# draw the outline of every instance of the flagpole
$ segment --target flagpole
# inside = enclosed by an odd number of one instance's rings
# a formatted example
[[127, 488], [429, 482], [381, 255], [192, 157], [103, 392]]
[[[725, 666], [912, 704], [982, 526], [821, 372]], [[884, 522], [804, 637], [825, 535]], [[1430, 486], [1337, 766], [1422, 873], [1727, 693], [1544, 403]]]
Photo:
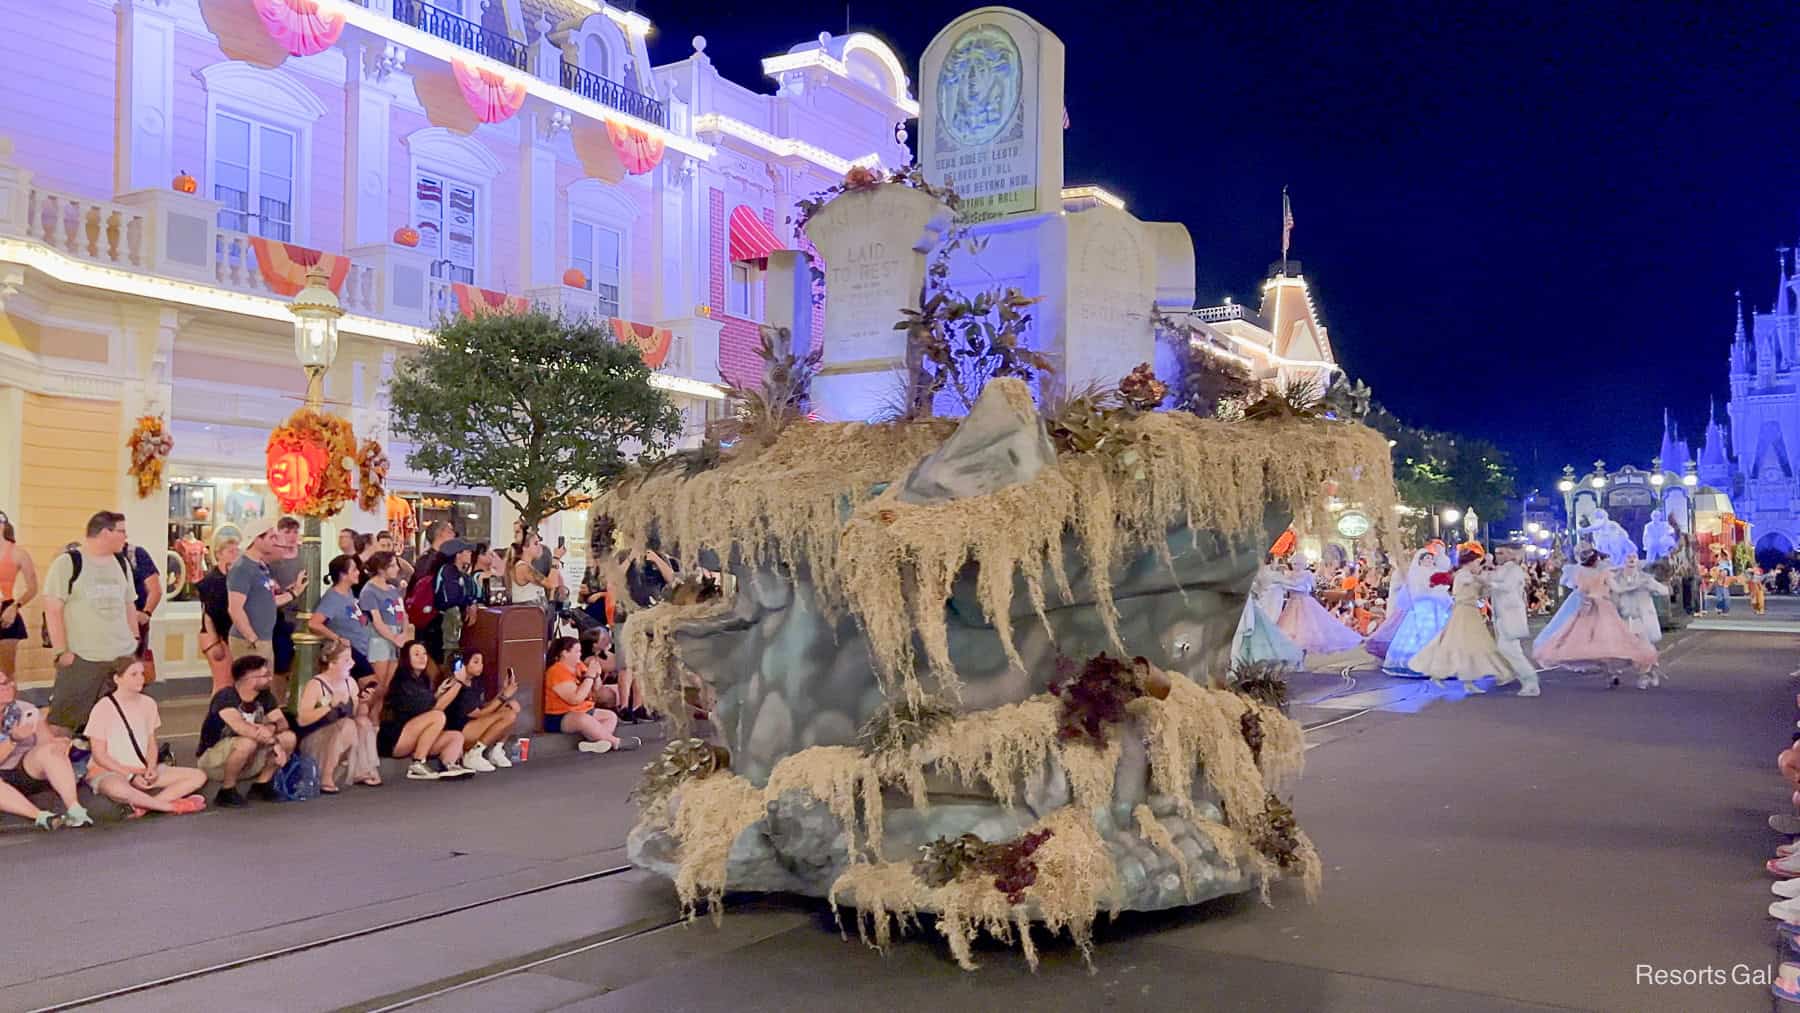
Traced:
[[1287, 275], [1288, 265], [1289, 233], [1292, 219], [1288, 191], [1288, 187], [1284, 185], [1282, 193], [1282, 210], [1283, 214], [1281, 256], [1281, 273], [1284, 279]]

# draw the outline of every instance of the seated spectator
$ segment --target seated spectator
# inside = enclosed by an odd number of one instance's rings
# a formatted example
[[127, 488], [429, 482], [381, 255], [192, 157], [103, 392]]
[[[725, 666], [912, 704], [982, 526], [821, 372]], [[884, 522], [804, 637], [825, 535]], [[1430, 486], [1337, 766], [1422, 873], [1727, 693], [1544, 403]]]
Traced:
[[361, 581], [361, 567], [356, 555], [343, 554], [332, 559], [328, 566], [328, 583], [309, 619], [308, 629], [327, 643], [343, 643], [352, 650], [352, 676], [359, 679], [375, 674], [370, 661], [371, 634], [367, 619], [352, 588]]
[[162, 720], [155, 700], [144, 694], [144, 665], [135, 658], [126, 657], [116, 660], [100, 685], [101, 697], [88, 714], [85, 727], [91, 750], [86, 777], [92, 791], [129, 808], [132, 819], [151, 811], [173, 814], [186, 814], [202, 811], [207, 803], [197, 792], [206, 784], [207, 774], [198, 768], [161, 765], [156, 735]]
[[630, 671], [621, 664], [613, 647], [609, 633], [602, 628], [595, 639], [593, 657], [599, 663], [600, 684], [596, 690], [595, 699], [600, 706], [618, 713], [620, 719], [628, 723], [634, 723], [652, 720], [652, 714], [644, 705], [641, 689]]
[[293, 753], [297, 739], [270, 688], [273, 674], [269, 659], [249, 654], [232, 662], [233, 684], [214, 694], [201, 729], [197, 753], [200, 769], [222, 784], [213, 802], [219, 807], [242, 807], [247, 799], [236, 789], [240, 778], [254, 778], [250, 796], [267, 801], [278, 801], [272, 786], [273, 778]]
[[505, 751], [505, 741], [514, 731], [521, 708], [516, 699], [518, 688], [517, 679], [510, 670], [501, 682], [495, 699], [484, 702], [480, 680], [484, 674], [485, 660], [481, 652], [473, 650], [454, 666], [449, 680], [461, 687], [445, 711], [447, 731], [461, 731], [466, 746], [462, 763], [478, 773], [513, 766]]
[[572, 637], [558, 637], [551, 644], [548, 655], [549, 665], [545, 675], [544, 723], [545, 731], [554, 734], [572, 734], [582, 739], [577, 748], [583, 752], [599, 753], [640, 748], [642, 740], [634, 736], [619, 737], [615, 733], [619, 719], [612, 711], [595, 709], [595, 696], [603, 674], [598, 656], [582, 661], [579, 641]]
[[[52, 735], [38, 707], [17, 698], [17, 683], [9, 673], [0, 672], [0, 811], [32, 820], [41, 829], [52, 829], [57, 825], [85, 828], [94, 822], [77, 797], [77, 776], [69, 758], [71, 739]], [[27, 798], [53, 789], [66, 809], [61, 817], [37, 807]]]
[[[398, 667], [388, 687], [384, 714], [378, 730], [378, 752], [384, 756], [413, 759], [406, 773], [408, 779], [429, 780], [467, 776], [474, 773], [460, 764], [464, 741], [462, 733], [446, 730], [446, 709], [455, 696], [456, 684], [448, 679], [434, 692], [431, 674], [431, 660], [425, 644], [416, 640], [408, 642], [402, 651]], [[432, 756], [439, 759], [443, 771], [433, 770], [427, 762]]]
[[376, 725], [369, 711], [376, 686], [372, 676], [360, 688], [352, 673], [354, 661], [351, 648], [342, 641], [324, 644], [320, 650], [319, 673], [303, 687], [297, 715], [300, 752], [319, 764], [321, 793], [338, 794], [339, 767], [343, 767], [352, 784], [380, 786]]

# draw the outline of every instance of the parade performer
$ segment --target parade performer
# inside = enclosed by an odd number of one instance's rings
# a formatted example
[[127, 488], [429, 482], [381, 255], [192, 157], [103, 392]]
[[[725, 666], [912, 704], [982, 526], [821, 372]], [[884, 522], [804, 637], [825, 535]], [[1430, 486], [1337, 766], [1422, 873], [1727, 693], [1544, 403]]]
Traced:
[[1353, 649], [1362, 643], [1362, 637], [1332, 615], [1314, 597], [1315, 575], [1310, 568], [1296, 574], [1278, 623], [1280, 630], [1294, 644], [1307, 654], [1328, 654]]
[[[1547, 625], [1539, 633], [1532, 644], [1534, 656], [1579, 612], [1584, 599], [1576, 584], [1575, 578], [1581, 571], [1581, 566], [1572, 565], [1561, 568], [1560, 585], [1567, 590], [1567, 594]], [[1577, 551], [1592, 551], [1589, 547]]]
[[1406, 584], [1410, 600], [1406, 613], [1395, 630], [1384, 659], [1383, 669], [1392, 672], [1407, 672], [1414, 655], [1449, 623], [1452, 607], [1450, 564], [1447, 552], [1427, 549], [1417, 554], [1406, 576]]
[[1486, 692], [1475, 681], [1485, 675], [1494, 674], [1509, 682], [1515, 677], [1505, 658], [1500, 655], [1480, 609], [1481, 583], [1478, 572], [1485, 555], [1478, 545], [1460, 547], [1460, 556], [1452, 580], [1453, 609], [1448, 623], [1411, 658], [1410, 668], [1430, 678], [1434, 685], [1441, 685], [1446, 678], [1460, 679], [1465, 693], [1476, 694]]
[[1669, 595], [1669, 589], [1641, 567], [1637, 556], [1627, 556], [1623, 568], [1614, 572], [1612, 579], [1618, 610], [1632, 630], [1651, 644], [1657, 644], [1662, 637], [1659, 615], [1652, 594]]
[[[1633, 631], [1619, 614], [1612, 596], [1611, 569], [1605, 565], [1603, 553], [1589, 548], [1583, 554], [1575, 575], [1575, 585], [1582, 598], [1576, 613], [1545, 642], [1540, 638], [1536, 653], [1540, 665], [1578, 670], [1616, 670], [1624, 666], [1639, 672], [1638, 687], [1642, 690], [1661, 683], [1655, 668], [1657, 660], [1656, 648]], [[1615, 673], [1611, 685], [1619, 685], [1619, 679]]]
[[1671, 521], [1666, 518], [1664, 511], [1657, 509], [1652, 512], [1650, 521], [1646, 523], [1642, 533], [1644, 550], [1647, 561], [1654, 563], [1673, 553], [1677, 545], [1677, 530]]
[[1234, 663], [1282, 662], [1296, 667], [1302, 662], [1304, 653], [1280, 628], [1274, 615], [1267, 611], [1265, 603], [1273, 599], [1278, 610], [1286, 593], [1286, 574], [1269, 558], [1259, 569], [1253, 580], [1233, 641], [1231, 658]]
[[1630, 538], [1623, 526], [1612, 520], [1604, 509], [1596, 509], [1592, 515], [1590, 524], [1579, 529], [1580, 534], [1589, 536], [1595, 549], [1611, 559], [1621, 561], [1637, 552], [1637, 546]]
[[1421, 559], [1425, 559], [1427, 565], [1435, 567], [1437, 559], [1427, 557], [1444, 546], [1441, 541], [1434, 539], [1413, 555], [1409, 564], [1403, 569], [1397, 566], [1389, 576], [1389, 593], [1382, 622], [1367, 637], [1363, 648], [1376, 658], [1385, 660], [1388, 650], [1411, 607], [1410, 575]]
[[1496, 550], [1497, 565], [1483, 576], [1491, 607], [1494, 635], [1498, 651], [1508, 663], [1521, 684], [1518, 696], [1533, 697], [1541, 695], [1535, 665], [1524, 651], [1523, 643], [1529, 634], [1526, 598], [1530, 578], [1518, 559], [1518, 547], [1507, 545]]

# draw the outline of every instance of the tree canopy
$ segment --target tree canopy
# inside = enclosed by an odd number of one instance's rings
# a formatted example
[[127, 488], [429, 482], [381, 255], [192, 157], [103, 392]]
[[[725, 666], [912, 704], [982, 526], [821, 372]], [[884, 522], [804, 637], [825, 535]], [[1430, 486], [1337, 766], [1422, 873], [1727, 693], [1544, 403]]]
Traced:
[[1393, 459], [1397, 492], [1401, 502], [1425, 512], [1414, 518], [1423, 522], [1415, 534], [1422, 536], [1429, 523], [1429, 515], [1442, 507], [1473, 508], [1485, 519], [1497, 522], [1510, 514], [1509, 502], [1515, 494], [1515, 472], [1506, 454], [1490, 441], [1409, 426], [1384, 408], [1376, 406], [1365, 421], [1393, 441]]
[[391, 388], [396, 433], [415, 444], [408, 462], [444, 484], [492, 489], [517, 509], [527, 530], [564, 507], [572, 495], [595, 492], [625, 468], [628, 456], [655, 457], [670, 449], [683, 421], [667, 395], [650, 384], [652, 373], [634, 344], [614, 341], [608, 329], [594, 322], [533, 310], [526, 313], [448, 320], [398, 366]]

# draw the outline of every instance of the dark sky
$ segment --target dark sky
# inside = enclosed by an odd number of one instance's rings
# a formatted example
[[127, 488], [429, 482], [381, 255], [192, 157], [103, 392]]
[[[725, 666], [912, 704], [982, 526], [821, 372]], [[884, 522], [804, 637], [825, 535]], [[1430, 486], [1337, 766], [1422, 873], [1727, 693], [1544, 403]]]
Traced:
[[[1776, 246], [1800, 243], [1800, 22], [1792, 5], [1656, 3], [1578, 10], [1575, 5], [1527, 4], [1486, 11], [1425, 4], [1025, 4], [1020, 8], [1060, 35], [1067, 49], [1066, 181], [1099, 183], [1121, 194], [1140, 218], [1185, 222], [1195, 240], [1200, 303], [1250, 299], [1279, 249], [1280, 187], [1290, 186], [1296, 220], [1292, 255], [1303, 262], [1342, 364], [1408, 421], [1494, 439], [1513, 454], [1525, 486], [1598, 457], [1648, 466], [1666, 404], [1697, 440], [1709, 393], [1724, 397], [1733, 289], [1764, 310], [1775, 296]], [[642, 7], [658, 26], [651, 50], [656, 63], [684, 57], [696, 32], [709, 38], [708, 54], [727, 77], [768, 91], [759, 60], [845, 23], [841, 8], [674, 2]], [[848, 24], [888, 39], [912, 74], [930, 37], [973, 3], [854, 4]]]

